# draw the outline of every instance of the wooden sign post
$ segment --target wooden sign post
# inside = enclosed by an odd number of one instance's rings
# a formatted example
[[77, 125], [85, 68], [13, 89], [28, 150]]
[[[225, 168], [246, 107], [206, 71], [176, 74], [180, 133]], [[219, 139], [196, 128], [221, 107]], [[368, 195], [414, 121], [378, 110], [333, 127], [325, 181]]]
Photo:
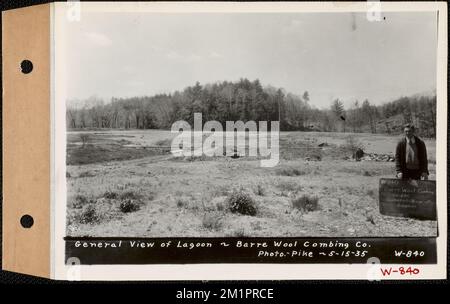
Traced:
[[436, 220], [436, 182], [428, 180], [412, 180], [390, 179], [382, 178], [380, 180], [379, 195], [379, 203], [380, 213], [384, 215], [407, 217], [425, 220]]

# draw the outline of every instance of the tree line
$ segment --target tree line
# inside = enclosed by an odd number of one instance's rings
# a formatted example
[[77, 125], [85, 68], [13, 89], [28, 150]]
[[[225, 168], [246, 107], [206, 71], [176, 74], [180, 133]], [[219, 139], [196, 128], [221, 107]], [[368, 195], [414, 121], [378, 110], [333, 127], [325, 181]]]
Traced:
[[379, 106], [371, 105], [368, 99], [361, 102], [357, 100], [346, 110], [341, 99], [335, 99], [328, 109], [319, 109], [314, 106], [307, 90], [300, 96], [272, 86], [262, 86], [259, 80], [241, 79], [235, 83], [226, 81], [202, 85], [198, 82], [194, 85], [173, 93], [129, 98], [113, 98], [107, 103], [97, 97], [91, 97], [86, 100], [70, 100], [67, 104], [67, 128], [72, 129], [103, 128], [116, 129], [169, 129], [175, 121], [184, 120], [193, 125], [194, 112], [202, 113], [203, 121], [217, 120], [225, 126], [225, 121], [267, 121], [269, 126], [271, 121], [280, 121], [280, 129], [286, 131], [323, 131], [389, 133], [400, 133], [404, 123], [414, 123], [422, 135], [432, 137], [436, 135], [436, 96], [423, 96], [403, 97]]

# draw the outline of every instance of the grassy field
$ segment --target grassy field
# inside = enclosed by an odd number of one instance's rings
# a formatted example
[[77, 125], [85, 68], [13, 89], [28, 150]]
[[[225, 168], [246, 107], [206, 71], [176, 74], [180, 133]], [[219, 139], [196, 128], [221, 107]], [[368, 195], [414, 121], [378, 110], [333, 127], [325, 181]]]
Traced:
[[[169, 131], [150, 130], [110, 131], [67, 132], [68, 236], [188, 237], [227, 236], [231, 237], [276, 236], [310, 237], [315, 236], [333, 237], [376, 236], [434, 236], [437, 232], [437, 223], [433, 221], [424, 221], [380, 215], [378, 209], [378, 185], [380, 177], [394, 177], [394, 163], [382, 161], [353, 161], [350, 144], [362, 145], [366, 153], [393, 154], [398, 137], [367, 134], [353, 134], [353, 139], [349, 140], [350, 133], [280, 132], [280, 146], [281, 158], [278, 166], [271, 168], [261, 168], [258, 159], [246, 157], [173, 157], [167, 148], [174, 136]], [[435, 140], [426, 140], [430, 164], [430, 179], [435, 179]], [[234, 208], [237, 201], [248, 207], [246, 212]]]

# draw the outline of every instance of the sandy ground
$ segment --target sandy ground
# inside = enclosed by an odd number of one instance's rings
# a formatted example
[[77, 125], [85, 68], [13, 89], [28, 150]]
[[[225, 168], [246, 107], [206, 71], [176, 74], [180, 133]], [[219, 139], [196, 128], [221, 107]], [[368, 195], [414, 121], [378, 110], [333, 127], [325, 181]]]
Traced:
[[[425, 221], [380, 215], [378, 208], [378, 186], [380, 178], [394, 176], [394, 162], [357, 161], [334, 155], [322, 157], [320, 161], [308, 160], [300, 151], [297, 158], [295, 148], [289, 157], [282, 157], [279, 164], [272, 168], [261, 168], [259, 160], [243, 157], [235, 159], [228, 157], [200, 158], [184, 158], [174, 157], [169, 153], [147, 156], [142, 153], [131, 159], [95, 162], [95, 153], [90, 158], [92, 163], [68, 165], [68, 222], [67, 233], [71, 236], [169, 237], [246, 236], [338, 237], [411, 236], [434, 236], [437, 232], [437, 222]], [[90, 148], [106, 143], [117, 145], [120, 140], [122, 145], [130, 149], [167, 145], [175, 135], [167, 131], [135, 131], [111, 131], [91, 132]], [[310, 147], [326, 142], [329, 149], [344, 144], [348, 133], [281, 132], [281, 149], [290, 145], [296, 147], [305, 143]], [[367, 153], [393, 154], [398, 137], [367, 134], [354, 134], [359, 142], [363, 144]], [[254, 216], [241, 215], [228, 211], [226, 201], [233, 189], [240, 189], [250, 194], [256, 203], [258, 213]], [[120, 211], [120, 198], [108, 198], [105, 192], [114, 194], [133, 193], [139, 205], [139, 210], [124, 213]], [[292, 200], [301, 195], [318, 196], [319, 209], [308, 212], [293, 207]], [[68, 151], [82, 153], [95, 150], [83, 150], [78, 141], [79, 134], [71, 131], [68, 135]], [[85, 209], [85, 201], [94, 206], [97, 216], [92, 222], [81, 222], [78, 217]], [[435, 179], [435, 141], [427, 140], [427, 145], [430, 162], [431, 179]]]

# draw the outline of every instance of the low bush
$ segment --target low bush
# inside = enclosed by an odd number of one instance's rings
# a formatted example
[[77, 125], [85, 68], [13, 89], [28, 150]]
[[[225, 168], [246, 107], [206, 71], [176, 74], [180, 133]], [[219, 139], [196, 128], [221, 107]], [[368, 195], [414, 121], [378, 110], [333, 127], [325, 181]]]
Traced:
[[125, 200], [129, 199], [133, 200], [137, 200], [141, 197], [133, 191], [125, 191], [119, 195], [120, 200]]
[[84, 206], [79, 216], [79, 220], [78, 221], [83, 224], [89, 224], [98, 223], [100, 220], [100, 215], [98, 214], [94, 204], [90, 203], [90, 204]]
[[118, 194], [116, 192], [110, 191], [106, 191], [103, 195], [104, 198], [109, 199], [116, 199], [118, 198]]
[[280, 169], [277, 171], [278, 175], [287, 176], [298, 176], [307, 174], [305, 172], [295, 168], [282, 168], [284, 169]]
[[136, 211], [140, 209], [140, 204], [138, 201], [131, 199], [125, 199], [123, 200], [122, 200], [119, 206], [120, 211], [124, 213], [128, 213]]
[[305, 194], [305, 195], [300, 196], [292, 199], [292, 207], [300, 210], [306, 212], [314, 211], [319, 209], [319, 198], [316, 196], [310, 196]]
[[266, 190], [264, 186], [260, 184], [258, 184], [256, 189], [255, 194], [259, 196], [265, 196], [266, 194]]
[[72, 207], [77, 209], [81, 208], [86, 205], [92, 202], [85, 196], [83, 195], [76, 195], [72, 203]]

